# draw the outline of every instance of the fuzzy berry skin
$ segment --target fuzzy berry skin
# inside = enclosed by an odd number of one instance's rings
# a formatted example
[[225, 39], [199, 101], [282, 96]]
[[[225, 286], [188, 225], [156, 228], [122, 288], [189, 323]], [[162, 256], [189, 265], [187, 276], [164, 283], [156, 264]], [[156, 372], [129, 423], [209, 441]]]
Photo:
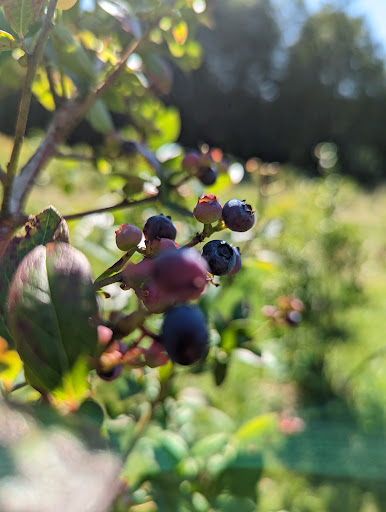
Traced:
[[198, 151], [193, 150], [188, 152], [187, 151], [182, 161], [182, 166], [185, 168], [194, 168], [198, 169], [200, 165], [201, 155]]
[[177, 232], [175, 227], [170, 218], [165, 216], [161, 214], [150, 217], [146, 222], [143, 231], [146, 239], [152, 241], [157, 238], [167, 238], [173, 240], [175, 240]]
[[165, 314], [161, 330], [160, 341], [172, 361], [182, 365], [190, 365], [204, 358], [207, 354], [209, 348], [208, 339], [208, 332], [204, 315], [197, 306], [184, 304], [172, 308]]
[[238, 247], [235, 247], [233, 248], [236, 255], [236, 261], [235, 265], [233, 269], [229, 274], [230, 275], [234, 275], [238, 273], [241, 269], [242, 266], [241, 257], [240, 251]]
[[177, 249], [177, 245], [173, 240], [166, 238], [161, 238], [159, 239], [155, 239], [151, 241], [149, 245], [151, 253], [154, 255], [156, 255], [167, 250], [176, 249]]
[[200, 167], [198, 177], [202, 184], [207, 185], [207, 186], [212, 185], [216, 182], [217, 178], [217, 171], [212, 167]]
[[128, 251], [138, 246], [142, 239], [142, 231], [137, 227], [133, 225], [129, 224], [122, 224], [120, 228], [115, 231], [116, 239], [116, 244], [119, 249], [123, 251]]
[[155, 285], [164, 293], [172, 297], [176, 301], [183, 302], [196, 299], [202, 294], [206, 287], [206, 282], [207, 272], [209, 269], [206, 262], [194, 249], [187, 248], [182, 249], [167, 251], [160, 254], [154, 261], [154, 268], [153, 277]]
[[219, 240], [213, 240], [204, 245], [202, 251], [202, 255], [206, 260], [209, 266], [209, 270], [213, 275], [217, 275], [219, 276], [229, 274], [235, 266], [236, 262], [236, 254], [232, 246], [230, 246], [227, 242]]
[[164, 313], [172, 304], [173, 306], [175, 302], [174, 298], [164, 291], [162, 291], [153, 281], [149, 280], [143, 285], [141, 290], [136, 291], [136, 295], [140, 298], [147, 309], [150, 313], [157, 314]]
[[223, 207], [222, 217], [227, 227], [232, 231], [240, 232], [244, 232], [250, 229], [254, 225], [255, 219], [254, 213], [251, 206], [247, 204], [244, 200], [236, 199], [232, 199], [225, 203]]
[[193, 210], [193, 214], [196, 219], [200, 222], [206, 224], [210, 224], [215, 222], [221, 219], [222, 215], [222, 207], [217, 198], [214, 194], [210, 194], [206, 195], [205, 194], [200, 198], [199, 198]]
[[122, 372], [123, 366], [122, 364], [119, 364], [108, 370], [97, 369], [97, 375], [103, 380], [107, 381], [111, 381], [115, 380], [120, 376]]

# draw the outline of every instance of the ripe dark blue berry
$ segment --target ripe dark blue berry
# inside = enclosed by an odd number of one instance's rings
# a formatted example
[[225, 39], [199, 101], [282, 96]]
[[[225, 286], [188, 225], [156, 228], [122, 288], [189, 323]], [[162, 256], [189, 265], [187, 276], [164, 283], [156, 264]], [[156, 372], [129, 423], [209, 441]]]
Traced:
[[217, 171], [212, 167], [200, 167], [198, 177], [202, 184], [207, 185], [212, 185], [216, 182], [217, 178]]
[[236, 262], [234, 267], [230, 273], [228, 274], [233, 275], [234, 275], [238, 273], [240, 270], [242, 265], [240, 251], [238, 247], [235, 247], [233, 248], [236, 254]]
[[197, 306], [185, 304], [173, 307], [165, 313], [160, 337], [160, 341], [172, 361], [182, 365], [190, 365], [204, 358], [207, 354], [209, 348], [208, 339], [208, 332], [204, 315]]
[[230, 199], [223, 207], [222, 217], [226, 225], [230, 230], [238, 232], [243, 232], [248, 230], [254, 225], [255, 219], [254, 213], [251, 206], [243, 200], [237, 199]]
[[108, 370], [97, 369], [97, 375], [103, 380], [107, 381], [111, 381], [115, 380], [120, 376], [122, 372], [123, 366], [122, 364], [119, 364]]
[[236, 262], [236, 254], [232, 246], [230, 246], [227, 242], [219, 240], [213, 240], [204, 245], [202, 251], [202, 255], [206, 260], [209, 266], [210, 272], [214, 275], [219, 275], [219, 276], [227, 274], [231, 272], [235, 266]]
[[175, 240], [177, 232], [175, 227], [170, 218], [165, 216], [161, 214], [150, 217], [146, 222], [143, 231], [146, 239], [151, 241], [157, 238], [167, 238], [173, 240]]

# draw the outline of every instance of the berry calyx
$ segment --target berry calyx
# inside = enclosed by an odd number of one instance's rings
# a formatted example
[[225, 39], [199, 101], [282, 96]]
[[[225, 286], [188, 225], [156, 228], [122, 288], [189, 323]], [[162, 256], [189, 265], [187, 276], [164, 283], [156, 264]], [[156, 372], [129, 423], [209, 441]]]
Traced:
[[210, 224], [215, 222], [221, 219], [222, 215], [222, 207], [217, 198], [214, 194], [205, 194], [200, 198], [199, 198], [193, 210], [193, 214], [196, 219], [200, 222], [206, 224]]
[[205, 319], [203, 314], [199, 308], [193, 305], [187, 305], [183, 304], [172, 308], [165, 314], [160, 337], [160, 341], [172, 361], [182, 365], [190, 365], [204, 358], [207, 354], [209, 348], [208, 339], [208, 332]]
[[183, 302], [196, 299], [202, 294], [206, 287], [206, 280], [208, 267], [206, 262], [194, 249], [186, 248], [182, 249], [162, 252], [154, 261], [154, 267], [153, 278], [155, 283], [162, 292], [173, 297], [175, 301]]
[[218, 275], [219, 276], [229, 274], [235, 266], [236, 262], [236, 254], [232, 246], [225, 241], [217, 240], [213, 240], [204, 245], [202, 251], [202, 255], [208, 263], [210, 272], [214, 275]]
[[146, 239], [151, 241], [157, 238], [167, 238], [173, 240], [175, 240], [177, 232], [175, 227], [170, 218], [160, 214], [151, 217], [147, 220], [143, 229], [144, 234]]
[[137, 227], [133, 225], [129, 224], [122, 224], [120, 228], [115, 231], [116, 239], [116, 244], [119, 249], [123, 251], [128, 251], [138, 246], [142, 239], [142, 231]]
[[198, 177], [202, 184], [207, 185], [212, 185], [216, 182], [217, 178], [217, 172], [214, 168], [209, 166], [207, 167], [203, 166], [199, 168]]
[[255, 219], [254, 213], [251, 206], [245, 202], [245, 200], [236, 199], [232, 199], [224, 204], [222, 213], [222, 217], [226, 226], [232, 231], [240, 232], [244, 232], [250, 229], [254, 225]]

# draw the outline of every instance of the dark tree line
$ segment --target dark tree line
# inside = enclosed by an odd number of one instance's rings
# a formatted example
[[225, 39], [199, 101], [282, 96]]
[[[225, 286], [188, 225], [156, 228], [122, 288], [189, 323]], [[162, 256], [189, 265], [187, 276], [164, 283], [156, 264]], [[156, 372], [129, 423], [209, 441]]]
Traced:
[[178, 106], [182, 115], [182, 131], [180, 139], [183, 144], [193, 147], [202, 140], [243, 158], [257, 156], [269, 161], [289, 162], [311, 170], [316, 168], [314, 149], [318, 142], [329, 141], [337, 144], [341, 171], [370, 186], [386, 177], [386, 147], [384, 143], [384, 125], [386, 105], [385, 61], [377, 55], [377, 49], [362, 19], [349, 17], [345, 12], [327, 6], [316, 14], [308, 15], [301, 3], [297, 13], [298, 20], [303, 20], [296, 42], [289, 46], [284, 45], [284, 31], [279, 15], [269, 0], [249, 4], [229, 0], [216, 3], [213, 13], [214, 24], [212, 28], [202, 28], [198, 37], [204, 49], [204, 61], [200, 68], [187, 74], [176, 71], [173, 89], [164, 101]]

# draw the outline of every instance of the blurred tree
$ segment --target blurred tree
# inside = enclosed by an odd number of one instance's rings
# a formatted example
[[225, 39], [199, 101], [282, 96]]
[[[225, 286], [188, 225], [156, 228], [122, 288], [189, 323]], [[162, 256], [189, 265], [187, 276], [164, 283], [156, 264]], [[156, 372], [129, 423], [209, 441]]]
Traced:
[[[269, 0], [250, 3], [228, 0], [214, 8], [214, 27], [201, 29], [199, 39], [204, 48], [205, 60], [200, 69], [189, 74], [176, 73], [173, 90], [164, 100], [181, 108], [182, 118], [181, 142], [192, 146], [203, 140], [245, 158], [257, 155], [266, 160], [288, 161], [309, 168], [316, 168], [313, 150], [318, 142], [328, 140], [338, 144], [343, 171], [366, 183], [375, 183], [384, 177], [385, 156], [382, 132], [382, 112], [386, 93], [384, 63], [362, 18], [351, 18], [347, 13], [329, 6], [312, 15], [307, 15], [302, 1], [292, 7], [293, 24], [282, 28], [281, 23], [288, 23]], [[287, 46], [288, 40], [294, 37], [298, 29], [298, 36], [294, 44]]]

